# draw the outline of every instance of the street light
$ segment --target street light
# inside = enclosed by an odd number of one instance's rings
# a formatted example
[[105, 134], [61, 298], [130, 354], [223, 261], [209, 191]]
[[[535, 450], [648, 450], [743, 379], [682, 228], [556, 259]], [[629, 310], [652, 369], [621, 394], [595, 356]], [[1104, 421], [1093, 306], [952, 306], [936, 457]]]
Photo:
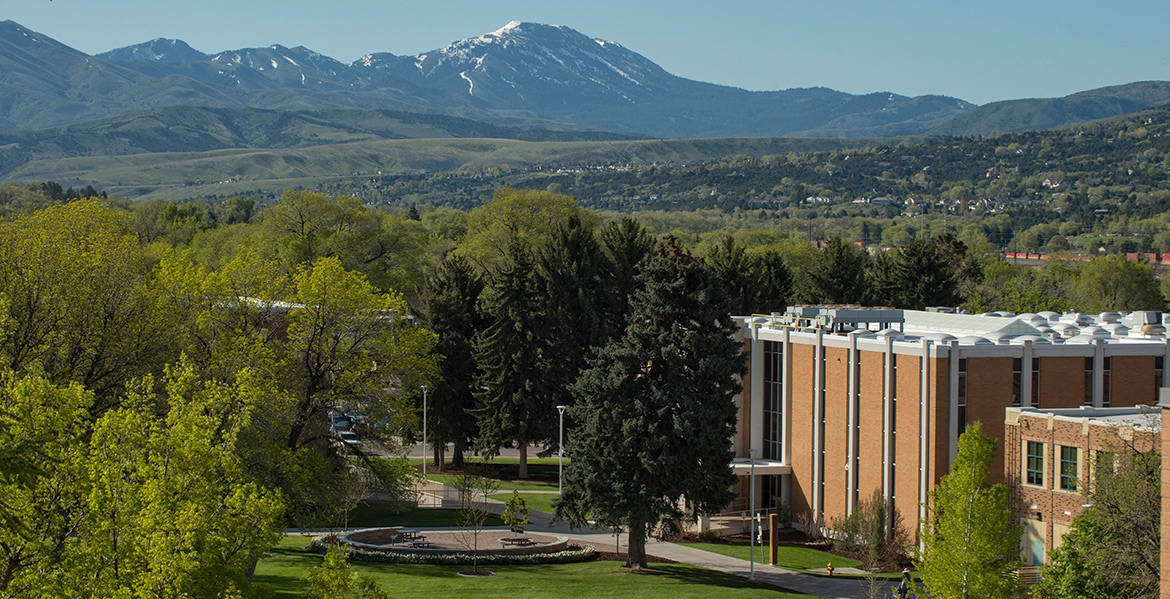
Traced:
[[427, 394], [428, 388], [425, 384], [421, 386], [424, 396], [424, 407], [423, 430], [423, 449], [422, 472], [423, 476], [426, 477], [427, 446]]
[[557, 405], [556, 408], [559, 414], [559, 430], [558, 453], [558, 494], [562, 494], [563, 488], [563, 418], [567, 405]]
[[755, 456], [758, 450], [754, 448], [749, 449], [750, 463], [750, 478], [749, 483], [750, 505], [749, 510], [750, 532], [750, 571], [749, 580], [754, 581], [754, 558], [755, 536], [755, 516], [754, 512], [755, 504], [755, 478], [754, 474], [755, 460]]

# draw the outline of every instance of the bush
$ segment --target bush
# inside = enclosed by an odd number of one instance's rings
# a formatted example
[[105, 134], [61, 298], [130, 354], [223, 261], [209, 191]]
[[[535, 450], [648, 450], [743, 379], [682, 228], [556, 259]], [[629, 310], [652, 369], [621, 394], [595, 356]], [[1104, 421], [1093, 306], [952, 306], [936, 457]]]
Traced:
[[903, 557], [904, 549], [908, 542], [908, 538], [900, 512], [884, 497], [880, 489], [875, 489], [870, 498], [860, 501], [851, 514], [843, 518], [834, 519], [831, 525], [834, 548], [842, 552], [857, 558], [866, 563], [897, 562]]

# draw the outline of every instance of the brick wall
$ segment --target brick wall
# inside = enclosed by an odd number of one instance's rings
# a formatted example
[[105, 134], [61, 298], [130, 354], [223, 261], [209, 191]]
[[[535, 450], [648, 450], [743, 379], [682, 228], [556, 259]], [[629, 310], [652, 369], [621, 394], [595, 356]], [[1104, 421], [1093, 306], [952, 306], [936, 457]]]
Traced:
[[794, 519], [810, 510], [812, 497], [814, 438], [813, 434], [814, 414], [814, 363], [815, 354], [813, 345], [789, 344], [792, 362], [790, 386], [791, 391], [792, 433], [790, 452], [792, 472], [791, 482], [792, 504], [791, 508]]
[[909, 531], [916, 530], [917, 508], [919, 501], [919, 483], [921, 404], [921, 367], [922, 359], [917, 356], [899, 355], [897, 373], [897, 396], [896, 435], [895, 506], [905, 519], [905, 525]]
[[[1058, 545], [1057, 531], [1067, 529], [1081, 512], [1087, 500], [1084, 493], [1093, 476], [1092, 467], [1096, 460], [1096, 451], [1116, 451], [1129, 444], [1139, 451], [1152, 450], [1155, 437], [1152, 433], [1127, 427], [1115, 427], [1104, 424], [1087, 425], [1084, 420], [1022, 414], [1014, 424], [1015, 413], [1007, 413], [1004, 442], [1005, 463], [1004, 480], [1012, 488], [1012, 508], [1018, 519], [1040, 520], [1046, 554]], [[1043, 485], [1028, 485], [1024, 476], [1026, 444], [1027, 440], [1044, 443], [1044, 468]], [[1077, 491], [1069, 491], [1060, 489], [1060, 447], [1075, 447], [1078, 451]]]
[[845, 516], [846, 511], [847, 492], [848, 430], [849, 426], [848, 409], [849, 352], [847, 348], [826, 347], [826, 369], [825, 382], [826, 386], [825, 431], [825, 496], [824, 504], [825, 522], [830, 524], [834, 518]]
[[1084, 401], [1084, 357], [1079, 355], [1074, 357], [1040, 357], [1041, 382], [1040, 391], [1040, 407], [1046, 409], [1053, 408], [1076, 407], [1083, 405]]
[[[1013, 359], [1009, 357], [967, 358], [967, 423], [981, 422], [984, 435], [997, 439], [1003, 439], [1004, 431], [1004, 409], [1012, 405], [1013, 373]], [[993, 476], [992, 482], [1003, 482], [1000, 477], [1004, 467], [1004, 452], [1001, 444], [991, 468]]]

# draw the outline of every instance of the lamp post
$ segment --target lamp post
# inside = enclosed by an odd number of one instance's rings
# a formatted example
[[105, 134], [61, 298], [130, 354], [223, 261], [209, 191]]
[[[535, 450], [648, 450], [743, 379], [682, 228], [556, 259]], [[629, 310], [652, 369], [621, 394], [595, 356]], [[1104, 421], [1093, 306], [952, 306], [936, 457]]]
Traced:
[[425, 384], [421, 386], [424, 396], [424, 406], [423, 429], [423, 449], [422, 472], [423, 476], [426, 476], [427, 444], [427, 394], [428, 388]]
[[755, 460], [755, 456], [758, 450], [754, 448], [749, 449], [750, 468], [749, 489], [750, 501], [749, 511], [750, 533], [750, 569], [749, 580], [754, 581], [754, 558], [755, 536], [755, 516], [754, 512], [755, 504], [755, 478], [754, 474]]
[[558, 453], [558, 494], [561, 494], [563, 490], [563, 433], [564, 429], [563, 424], [563, 418], [567, 405], [557, 405], [556, 408], [559, 414], [559, 430]]

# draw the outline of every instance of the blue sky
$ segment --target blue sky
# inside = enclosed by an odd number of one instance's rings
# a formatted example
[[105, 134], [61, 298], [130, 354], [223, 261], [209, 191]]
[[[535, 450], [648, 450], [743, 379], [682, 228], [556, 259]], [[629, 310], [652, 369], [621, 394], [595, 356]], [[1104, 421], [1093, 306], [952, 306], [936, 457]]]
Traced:
[[1166, 0], [981, 0], [975, 1], [749, 0], [435, 0], [406, 3], [390, 0], [186, 0], [6, 0], [0, 18], [10, 19], [85, 52], [95, 53], [159, 37], [180, 38], [204, 53], [274, 44], [302, 45], [347, 63], [367, 53], [416, 54], [499, 28], [513, 19], [569, 26], [591, 36], [618, 42], [680, 76], [755, 90], [823, 86], [851, 93], [889, 91], [905, 95], [938, 94], [954, 96], [980, 104], [1005, 99], [1060, 96], [1098, 87], [1144, 80], [1170, 80], [1170, 3]]

